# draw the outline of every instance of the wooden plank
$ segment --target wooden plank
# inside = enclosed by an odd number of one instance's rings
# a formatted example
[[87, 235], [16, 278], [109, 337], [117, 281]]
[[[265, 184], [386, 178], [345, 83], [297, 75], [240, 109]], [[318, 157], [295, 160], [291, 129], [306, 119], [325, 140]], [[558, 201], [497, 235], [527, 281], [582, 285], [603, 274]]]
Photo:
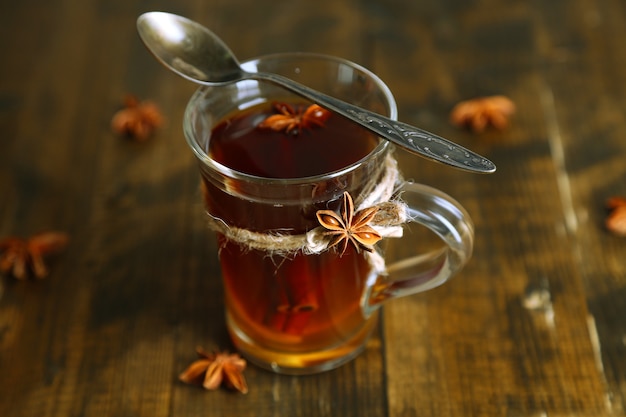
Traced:
[[[298, 377], [275, 375], [252, 366], [245, 372], [251, 391], [244, 397], [234, 397], [228, 392], [205, 393], [187, 386], [175, 385], [172, 403], [172, 415], [191, 415], [210, 411], [212, 415], [258, 415], [260, 409], [263, 415], [324, 416], [340, 414], [350, 416], [384, 415], [383, 377], [379, 335], [371, 340], [365, 353], [356, 360], [339, 369], [324, 374], [306, 377]], [[351, 13], [351, 3], [333, 2], [294, 2], [284, 6], [288, 10], [279, 10], [266, 4], [243, 1], [228, 1], [217, 5], [211, 5], [211, 13], [204, 13], [202, 7], [190, 17], [202, 22], [223, 38], [242, 60], [265, 53], [299, 51], [320, 52], [347, 57], [359, 52], [358, 26], [360, 22], [357, 14]], [[204, 337], [205, 331], [200, 328], [186, 334], [176, 348], [179, 370], [187, 365], [198, 339]], [[223, 318], [220, 314], [211, 326], [213, 332], [223, 328]], [[202, 274], [202, 270], [190, 272], [195, 280], [198, 273]], [[187, 295], [191, 299], [199, 292], [191, 291]], [[217, 294], [211, 302], [222, 303]], [[215, 337], [208, 337], [207, 343], [215, 342]], [[199, 300], [195, 304], [205, 304], [207, 300]], [[218, 271], [215, 265], [210, 271]], [[316, 27], [315, 32], [311, 32], [311, 27]], [[240, 13], [244, 7], [247, 13]]]
[[[15, 174], [18, 208], [8, 214], [15, 233], [31, 233], [30, 228], [57, 227], [68, 230], [73, 238], [64, 263], [57, 266], [49, 280], [38, 283], [12, 283], [2, 302], [20, 314], [12, 343], [3, 350], [3, 369], [10, 368], [9, 379], [3, 379], [3, 391], [12, 401], [2, 401], [2, 415], [120, 415], [128, 409], [143, 410], [142, 414], [159, 415], [167, 414], [172, 375], [172, 336], [164, 324], [171, 324], [178, 301], [177, 281], [183, 254], [177, 245], [190, 203], [186, 195], [196, 196], [197, 173], [191, 157], [184, 149], [178, 122], [151, 143], [138, 145], [116, 137], [108, 129], [112, 114], [119, 108], [124, 92], [147, 93], [151, 91], [129, 91], [138, 84], [125, 79], [131, 62], [121, 58], [141, 47], [134, 31], [134, 12], [124, 11], [127, 31], [119, 31], [120, 16], [105, 17], [92, 11], [90, 2], [84, 6], [63, 8], [56, 4], [41, 13], [58, 13], [58, 20], [37, 28], [36, 37], [48, 40], [30, 52], [41, 57], [42, 63], [23, 81], [24, 105], [19, 112], [11, 174]], [[16, 20], [14, 29], [18, 40], [22, 20]], [[151, 79], [138, 71], [135, 80]], [[189, 174], [194, 173], [194, 187], [189, 187]]]
[[[461, 143], [487, 155], [499, 165], [499, 171], [491, 177], [462, 179], [456, 174], [424, 164], [411, 166], [404, 158], [406, 175], [435, 185], [455, 195], [465, 204], [476, 221], [477, 238], [474, 258], [460, 278], [433, 292], [388, 304], [386, 308], [385, 333], [391, 415], [535, 415], [548, 414], [585, 415], [607, 415], [613, 408], [606, 400], [604, 375], [597, 365], [597, 350], [591, 337], [583, 275], [578, 268], [580, 255], [566, 233], [568, 218], [564, 208], [561, 171], [555, 158], [545, 98], [546, 90], [560, 83], [556, 76], [547, 80], [540, 75], [542, 61], [536, 55], [538, 34], [554, 21], [536, 21], [544, 10], [521, 5], [512, 6], [493, 1], [488, 7], [471, 9], [453, 5], [434, 10], [417, 6], [410, 10], [389, 10], [383, 34], [378, 37], [376, 71], [397, 85], [397, 97], [407, 119], [437, 132], [455, 134], [446, 124], [447, 111], [460, 99], [495, 93], [510, 95], [520, 108], [512, 130], [479, 136], [456, 134]], [[549, 294], [550, 302], [538, 310], [528, 308], [528, 295]], [[408, 68], [430, 68], [416, 73], [391, 65], [402, 58]], [[399, 36], [408, 46], [413, 38], [413, 48], [392, 48]], [[559, 84], [571, 92], [571, 81]], [[407, 324], [406, 317], [415, 317], [415, 323]]]
[[[617, 41], [624, 33], [624, 5], [620, 2], [608, 1], [597, 4], [581, 1], [574, 4], [575, 14], [564, 14], [563, 8], [547, 8], [546, 17], [561, 13], [566, 17], [557, 24], [545, 25], [544, 38], [546, 52], [552, 52], [546, 72], [552, 86], [555, 133], [559, 135], [563, 156], [561, 170], [568, 180], [563, 186], [571, 189], [571, 209], [573, 245], [575, 266], [581, 272], [589, 308], [589, 327], [596, 352], [597, 365], [605, 378], [607, 408], [616, 413], [626, 410], [626, 391], [624, 385], [626, 346], [623, 339], [626, 333], [623, 289], [626, 282], [626, 270], [623, 260], [624, 240], [611, 235], [604, 229], [604, 220], [607, 213], [603, 205], [609, 197], [615, 195], [626, 195], [626, 171], [622, 161], [626, 151], [622, 133], [626, 120], [624, 113], [624, 73], [615, 69], [626, 62], [626, 55]], [[571, 89], [570, 85], [585, 85], [584, 89]]]

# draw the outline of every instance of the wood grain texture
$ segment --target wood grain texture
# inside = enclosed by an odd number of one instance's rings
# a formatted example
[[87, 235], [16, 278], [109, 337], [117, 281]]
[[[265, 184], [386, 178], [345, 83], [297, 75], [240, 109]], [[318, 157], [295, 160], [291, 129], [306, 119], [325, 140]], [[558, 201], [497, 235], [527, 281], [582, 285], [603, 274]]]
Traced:
[[[3, 275], [0, 285], [0, 416], [424, 416], [626, 416], [626, 241], [604, 230], [605, 200], [612, 195], [626, 196], [626, 49], [626, 4], [619, 0], [489, 0], [421, 2], [369, 0], [267, 1], [233, 0], [164, 2], [72, 0], [29, 1], [0, 3], [0, 236], [60, 229], [72, 235], [69, 248], [50, 262], [52, 274], [43, 281], [18, 281]], [[397, 151], [404, 177], [441, 188], [466, 206], [477, 226], [474, 257], [459, 277], [434, 291], [386, 303], [379, 328], [362, 355], [340, 369], [311, 377], [278, 376], [251, 366], [245, 371], [251, 391], [246, 397], [224, 390], [210, 393], [178, 382], [177, 375], [195, 358], [194, 347], [227, 348], [216, 242], [204, 224], [196, 164], [184, 141], [181, 124], [184, 106], [196, 87], [161, 68], [141, 44], [135, 30], [135, 17], [147, 10], [168, 10], [201, 21], [221, 36], [242, 60], [271, 52], [306, 51], [342, 56], [371, 68], [387, 82], [397, 98], [401, 119], [456, 141], [494, 160], [499, 171], [487, 176], [467, 174]], [[447, 112], [460, 100], [487, 94], [507, 94], [519, 108], [509, 129], [475, 134], [450, 126]], [[114, 136], [108, 125], [127, 92], [156, 101], [167, 117], [166, 125], [147, 143], [137, 143]], [[390, 249], [390, 257], [429, 240], [416, 232], [402, 248]]]

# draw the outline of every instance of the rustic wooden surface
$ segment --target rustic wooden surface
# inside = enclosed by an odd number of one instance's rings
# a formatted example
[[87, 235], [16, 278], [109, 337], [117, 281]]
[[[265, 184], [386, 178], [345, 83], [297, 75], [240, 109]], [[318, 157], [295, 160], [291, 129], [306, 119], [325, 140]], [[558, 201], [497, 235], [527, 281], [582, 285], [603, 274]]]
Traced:
[[[32, 0], [0, 2], [0, 236], [58, 229], [71, 233], [70, 247], [50, 262], [52, 273], [45, 281], [18, 281], [4, 275], [0, 282], [0, 416], [464, 416], [611, 416], [626, 415], [626, 240], [604, 231], [605, 198], [626, 193], [626, 4], [621, 0], [453, 0], [439, 1], [367, 0], [215, 1]], [[250, 366], [246, 373], [251, 392], [245, 396], [222, 390], [211, 393], [177, 382], [177, 375], [193, 359], [196, 344], [208, 349], [227, 346], [215, 243], [204, 224], [195, 162], [182, 137], [181, 122], [184, 105], [196, 87], [161, 68], [143, 47], [135, 31], [135, 17], [148, 10], [166, 10], [185, 15], [212, 27], [242, 59], [266, 53], [302, 50], [338, 55], [368, 66], [386, 80], [398, 99], [401, 119], [454, 139], [497, 162], [497, 174], [481, 176], [463, 173], [404, 154], [399, 155], [405, 176], [443, 189], [467, 207], [477, 225], [474, 258], [459, 277], [437, 290], [386, 304], [381, 325], [362, 356], [338, 370], [310, 377], [278, 376]], [[450, 108], [461, 99], [493, 93], [508, 95], [519, 107], [509, 130], [476, 135], [451, 126], [447, 119]], [[168, 118], [167, 124], [146, 144], [124, 140], [112, 134], [108, 124], [126, 92], [156, 101]], [[531, 309], [539, 294], [550, 297]]]

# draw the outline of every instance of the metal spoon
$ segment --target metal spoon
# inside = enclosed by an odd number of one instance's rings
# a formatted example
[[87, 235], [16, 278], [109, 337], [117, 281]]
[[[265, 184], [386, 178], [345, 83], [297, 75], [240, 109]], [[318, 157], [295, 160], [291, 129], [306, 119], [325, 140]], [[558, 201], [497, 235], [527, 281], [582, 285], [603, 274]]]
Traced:
[[161, 12], [150, 12], [141, 15], [137, 21], [137, 28], [141, 38], [147, 47], [161, 63], [176, 73], [198, 84], [217, 86], [248, 79], [268, 81], [283, 87], [355, 122], [382, 137], [411, 152], [448, 165], [474, 172], [490, 173], [496, 171], [496, 166], [489, 160], [455, 143], [423, 130], [350, 104], [324, 94], [277, 74], [258, 72], [248, 72], [243, 69], [229, 48], [212, 32], [198, 23], [177, 15]]

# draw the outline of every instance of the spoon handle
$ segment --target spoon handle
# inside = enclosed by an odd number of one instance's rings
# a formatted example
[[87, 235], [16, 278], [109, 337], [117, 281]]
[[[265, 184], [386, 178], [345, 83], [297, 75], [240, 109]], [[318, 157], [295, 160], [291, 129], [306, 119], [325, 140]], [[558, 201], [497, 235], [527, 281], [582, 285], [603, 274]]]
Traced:
[[372, 112], [319, 92], [280, 75], [270, 73], [256, 72], [247, 74], [250, 78], [272, 82], [308, 99], [357, 123], [384, 138], [411, 152], [454, 167], [469, 171], [484, 173], [490, 173], [496, 170], [495, 164], [489, 160], [463, 147], [448, 140], [426, 131], [410, 125], [390, 119], [377, 113]]

